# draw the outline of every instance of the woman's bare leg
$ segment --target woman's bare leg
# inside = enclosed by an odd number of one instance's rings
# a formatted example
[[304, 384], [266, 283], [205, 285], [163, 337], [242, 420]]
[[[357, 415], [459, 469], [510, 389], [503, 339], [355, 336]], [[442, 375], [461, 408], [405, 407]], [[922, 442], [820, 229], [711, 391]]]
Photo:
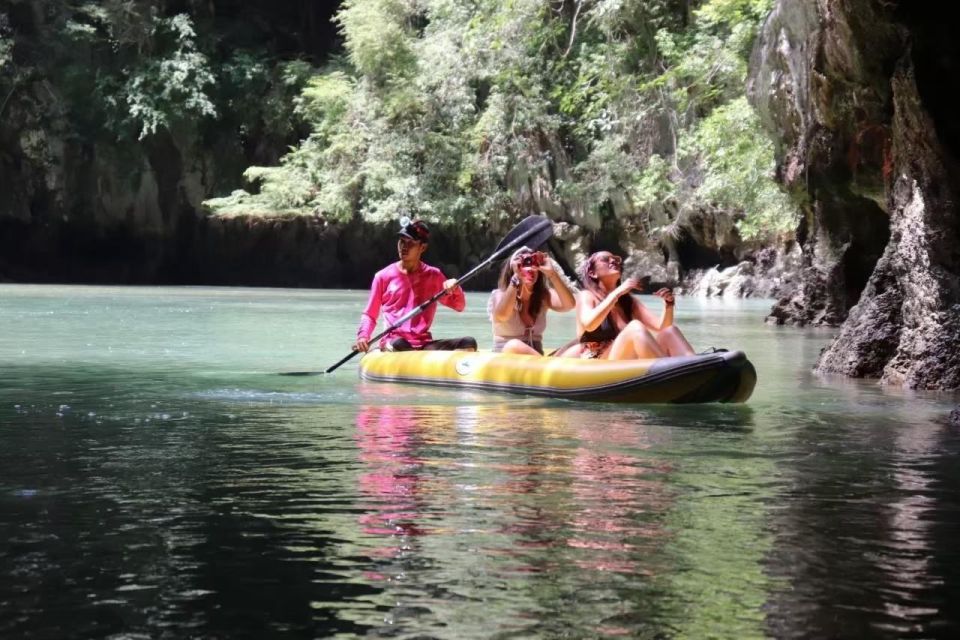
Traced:
[[605, 359], [616, 360], [654, 358], [663, 357], [665, 353], [655, 339], [638, 320], [632, 320], [619, 334], [605, 355]]
[[583, 353], [583, 345], [578, 343], [564, 349], [561, 353], [557, 354], [559, 357], [570, 358], [580, 358]]
[[512, 339], [506, 342], [502, 350], [503, 353], [521, 354], [530, 355], [541, 355], [539, 352], [522, 341], [517, 339]]
[[662, 351], [671, 356], [677, 356], [694, 355], [695, 351], [678, 327], [675, 324], [657, 333], [656, 339]]

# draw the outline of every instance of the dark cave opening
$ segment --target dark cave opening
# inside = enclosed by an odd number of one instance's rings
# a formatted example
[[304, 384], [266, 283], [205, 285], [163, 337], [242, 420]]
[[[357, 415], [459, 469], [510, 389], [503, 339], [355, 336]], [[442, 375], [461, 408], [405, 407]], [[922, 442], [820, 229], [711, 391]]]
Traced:
[[707, 269], [715, 267], [722, 269], [735, 265], [739, 262], [731, 247], [722, 247], [717, 249], [700, 244], [687, 231], [682, 231], [676, 242], [677, 255], [682, 272], [698, 269]]
[[956, 35], [960, 19], [960, 3], [901, 2], [896, 11], [896, 19], [908, 29], [910, 34], [910, 48], [920, 97], [935, 124], [940, 142], [953, 158], [960, 158], [960, 119], [956, 115], [957, 103], [955, 96], [956, 87], [954, 83], [960, 75], [960, 40]]
[[843, 276], [845, 306], [847, 311], [857, 303], [866, 285], [886, 247], [890, 236], [890, 222], [886, 213], [875, 203], [867, 199], [861, 199], [847, 204], [852, 213], [849, 217], [850, 223], [854, 225], [854, 231], [850, 236], [850, 244], [844, 253], [841, 261]]

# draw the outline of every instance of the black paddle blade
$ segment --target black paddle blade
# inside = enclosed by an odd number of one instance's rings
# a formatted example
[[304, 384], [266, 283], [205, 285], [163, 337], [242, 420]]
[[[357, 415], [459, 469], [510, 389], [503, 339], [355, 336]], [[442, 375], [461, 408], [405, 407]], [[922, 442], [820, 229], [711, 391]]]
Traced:
[[522, 246], [527, 246], [534, 250], [546, 243], [553, 233], [553, 225], [550, 219], [544, 216], [532, 215], [520, 221], [504, 238], [498, 245], [490, 259], [491, 261], [505, 257], [507, 253], [512, 251]]
[[290, 372], [280, 372], [279, 375], [288, 376], [309, 376], [322, 375], [326, 373], [325, 371], [294, 371]]

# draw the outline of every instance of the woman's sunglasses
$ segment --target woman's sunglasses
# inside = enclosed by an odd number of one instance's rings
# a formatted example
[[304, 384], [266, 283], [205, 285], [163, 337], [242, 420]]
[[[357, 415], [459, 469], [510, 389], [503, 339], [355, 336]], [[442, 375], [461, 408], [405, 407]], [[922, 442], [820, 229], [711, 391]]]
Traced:
[[620, 256], [608, 255], [606, 256], [601, 256], [595, 259], [598, 262], [602, 262], [610, 266], [619, 268], [622, 264], [623, 260]]

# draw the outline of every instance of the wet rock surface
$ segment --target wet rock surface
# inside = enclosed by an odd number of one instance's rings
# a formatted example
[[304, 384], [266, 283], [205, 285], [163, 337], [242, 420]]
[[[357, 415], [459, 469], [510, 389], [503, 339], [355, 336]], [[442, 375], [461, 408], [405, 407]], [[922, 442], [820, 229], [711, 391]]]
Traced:
[[818, 370], [879, 377], [886, 383], [916, 388], [939, 389], [960, 389], [960, 255], [956, 193], [950, 188], [960, 174], [935, 136], [936, 129], [919, 99], [912, 64], [906, 59], [894, 78], [896, 113], [894, 122], [897, 175], [890, 197], [892, 225], [891, 241], [871, 277], [860, 303], [853, 309], [838, 338], [823, 354], [818, 365]]
[[[94, 230], [76, 225], [33, 225], [0, 220], [0, 281], [127, 284], [166, 284], [247, 286], [367, 288], [375, 272], [397, 258], [396, 224], [331, 223], [319, 217], [303, 216], [266, 218], [250, 216], [227, 218], [200, 216], [186, 211], [172, 233], [145, 234], [142, 229], [121, 226]], [[456, 227], [434, 226], [433, 238], [424, 260], [443, 269], [450, 277], [458, 277], [490, 255], [500, 239], [492, 230], [466, 225]], [[470, 288], [494, 288], [498, 263], [478, 273], [470, 282]]]
[[751, 297], [774, 298], [783, 295], [793, 287], [792, 283], [799, 279], [799, 272], [802, 255], [798, 244], [792, 240], [780, 246], [764, 248], [752, 253], [747, 254], [745, 259], [735, 265], [724, 268], [719, 266], [690, 273], [684, 281], [680, 292], [689, 295], [704, 297], [743, 298]]
[[958, 406], [952, 410], [948, 418], [949, 424], [955, 427], [960, 427], [960, 406]]

